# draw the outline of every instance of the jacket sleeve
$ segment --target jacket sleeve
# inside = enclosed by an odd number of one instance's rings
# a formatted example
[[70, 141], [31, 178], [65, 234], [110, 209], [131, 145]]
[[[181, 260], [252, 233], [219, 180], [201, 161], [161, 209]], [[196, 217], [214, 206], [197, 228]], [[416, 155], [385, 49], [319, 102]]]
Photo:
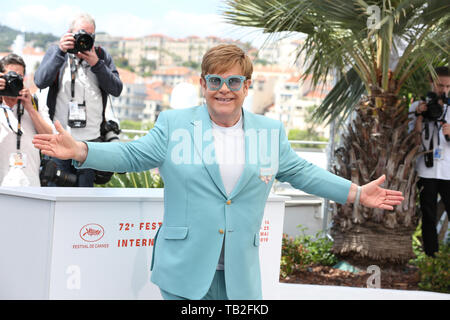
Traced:
[[159, 116], [154, 128], [149, 131], [147, 135], [137, 140], [130, 142], [103, 143], [87, 142], [88, 150], [88, 156], [81, 166], [77, 161], [73, 161], [74, 166], [81, 169], [90, 168], [103, 171], [118, 172], [139, 172], [148, 170], [156, 167], [160, 167], [166, 158], [169, 132], [167, 116], [166, 112], [162, 112]]
[[47, 51], [41, 63], [35, 73], [34, 77], [34, 81], [36, 85], [39, 89], [44, 89], [52, 85], [56, 78], [60, 70], [64, 64], [66, 60], [66, 53], [62, 52], [57, 45], [52, 45]]
[[279, 155], [279, 165], [276, 179], [282, 182], [289, 182], [293, 187], [314, 195], [332, 200], [339, 203], [344, 204], [347, 200], [348, 194], [350, 190], [351, 181], [338, 176], [307, 161], [299, 157], [291, 147], [284, 130], [282, 124], [280, 124]]
[[103, 48], [100, 49], [104, 51], [104, 59], [99, 59], [96, 65], [91, 68], [91, 71], [97, 76], [99, 83], [100, 88], [107, 93], [112, 95], [116, 97], [120, 96], [123, 88], [123, 84], [121, 80], [118, 72], [112, 58], [107, 51]]

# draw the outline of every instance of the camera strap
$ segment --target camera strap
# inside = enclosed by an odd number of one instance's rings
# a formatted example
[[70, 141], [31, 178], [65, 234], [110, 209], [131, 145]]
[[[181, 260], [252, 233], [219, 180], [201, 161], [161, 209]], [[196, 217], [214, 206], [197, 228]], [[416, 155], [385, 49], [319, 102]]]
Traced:
[[[70, 63], [71, 81], [71, 95], [72, 101], [75, 101], [75, 83], [77, 71], [78, 70], [77, 65], [76, 59], [72, 57], [70, 57]], [[84, 90], [83, 97], [83, 106], [87, 105], [86, 104], [85, 99], [85, 92]]]
[[[437, 129], [437, 143], [439, 147], [440, 145], [440, 137], [439, 133], [440, 127], [438, 123], [438, 121], [434, 121], [433, 130], [433, 132], [431, 138], [431, 142], [432, 142], [434, 137], [435, 129]], [[430, 145], [430, 150], [434, 149], [433, 148], [432, 149]]]
[[[443, 114], [441, 119], [436, 121], [435, 122], [435, 126], [438, 130], [437, 139], [438, 139], [437, 143], [438, 141], [438, 146], [440, 146], [440, 137], [439, 130], [441, 130], [443, 126], [443, 125], [438, 123], [438, 121], [443, 121], [441, 120], [445, 121], [445, 119], [448, 109], [448, 105], [446, 105], [445, 112]], [[434, 132], [433, 133], [434, 135]]]
[[[432, 151], [434, 150], [434, 127], [433, 129], [433, 134], [431, 136], [429, 147], [429, 149], [427, 150]], [[439, 142], [439, 136], [438, 138], [438, 144]]]
[[77, 68], [76, 63], [74, 58], [70, 57], [70, 62], [71, 80], [71, 95], [73, 101], [75, 98], [75, 83]]
[[21, 137], [23, 133], [21, 129], [21, 118], [24, 112], [23, 106], [22, 106], [20, 101], [18, 101], [17, 106], [17, 122], [18, 120], [17, 132], [13, 129], [10, 121], [8, 113], [6, 109], [7, 108], [3, 108], [4, 113], [9, 127], [13, 133], [15, 133], [17, 137], [17, 150], [20, 150], [21, 142]]

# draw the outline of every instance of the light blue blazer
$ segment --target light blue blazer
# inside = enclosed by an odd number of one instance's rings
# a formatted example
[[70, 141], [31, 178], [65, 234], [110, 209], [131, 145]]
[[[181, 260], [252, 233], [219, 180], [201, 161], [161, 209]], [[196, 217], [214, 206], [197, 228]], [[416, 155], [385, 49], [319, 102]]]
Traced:
[[211, 121], [205, 105], [186, 109], [165, 111], [160, 114], [154, 128], [145, 136], [136, 141], [125, 143], [87, 143], [89, 151], [87, 159], [80, 168], [90, 168], [118, 172], [138, 172], [158, 167], [164, 182], [164, 218], [155, 240], [151, 281], [170, 293], [190, 299], [200, 299], [207, 293], [215, 273], [225, 236], [225, 277], [227, 294], [230, 299], [262, 299], [259, 259], [259, 232], [266, 201], [275, 178], [303, 191], [341, 203], [346, 202], [351, 182], [303, 160], [291, 149], [281, 122], [243, 110], [243, 119], [245, 136], [246, 160], [244, 170], [231, 195], [226, 193], [215, 157]]

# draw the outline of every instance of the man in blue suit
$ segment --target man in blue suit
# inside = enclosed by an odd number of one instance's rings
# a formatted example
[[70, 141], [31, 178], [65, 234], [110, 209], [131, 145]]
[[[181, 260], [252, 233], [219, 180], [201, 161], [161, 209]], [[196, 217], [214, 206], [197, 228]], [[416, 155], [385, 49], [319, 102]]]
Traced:
[[180, 110], [172, 110], [161, 113], [153, 129], [145, 136], [133, 142], [108, 144], [75, 141], [57, 122], [58, 135], [35, 135], [34, 143], [44, 154], [63, 159], [73, 159], [78, 167], [118, 172], [132, 171], [136, 172], [158, 167], [165, 184], [164, 197], [165, 209], [163, 223], [156, 236], [152, 264], [152, 281], [159, 286], [164, 299], [262, 299], [258, 249], [260, 226], [266, 201], [274, 180], [286, 181], [298, 189], [342, 203], [360, 203], [366, 206], [391, 210], [403, 200], [402, 193], [378, 187], [384, 180], [384, 176], [361, 187], [301, 159], [291, 148], [280, 122], [243, 110], [242, 105], [249, 89], [253, 67], [249, 57], [235, 45], [220, 45], [209, 50], [204, 56], [202, 64], [201, 86], [207, 105]]

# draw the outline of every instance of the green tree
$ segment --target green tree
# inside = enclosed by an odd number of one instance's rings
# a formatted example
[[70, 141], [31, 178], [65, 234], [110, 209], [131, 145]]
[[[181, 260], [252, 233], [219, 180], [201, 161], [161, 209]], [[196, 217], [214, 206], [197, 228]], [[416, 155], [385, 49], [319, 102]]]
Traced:
[[127, 59], [123, 57], [114, 57], [114, 62], [117, 68], [120, 68], [128, 70], [132, 72], [135, 72], [134, 68], [130, 65], [128, 59]]
[[[10, 47], [13, 43], [16, 38], [21, 32], [17, 30], [0, 24], [0, 51], [5, 52], [10, 52]], [[40, 47], [45, 49], [52, 43], [58, 40], [58, 37], [51, 34], [38, 33], [32, 32], [25, 32], [25, 39], [28, 43], [29, 41], [34, 42], [34, 47]]]
[[142, 57], [141, 58], [140, 62], [138, 66], [140, 71], [140, 74], [144, 76], [150, 76], [155, 69], [157, 68], [156, 61], [147, 59], [148, 58]]
[[186, 61], [181, 64], [183, 67], [187, 67], [197, 71], [201, 71], [201, 67], [200, 63], [193, 61]]
[[306, 54], [305, 75], [312, 75], [313, 84], [317, 85], [329, 76], [342, 75], [315, 114], [315, 118], [321, 121], [337, 120], [340, 124], [352, 113], [353, 119], [344, 128], [341, 147], [335, 152], [336, 158], [335, 173], [361, 185], [386, 173], [387, 181], [385, 187], [402, 191], [406, 200], [392, 212], [359, 207], [354, 210], [352, 205], [338, 205], [334, 215], [331, 233], [334, 239], [334, 252], [342, 256], [349, 256], [363, 263], [369, 260], [383, 262], [406, 263], [413, 255], [411, 236], [417, 224], [416, 197], [414, 161], [419, 147], [414, 143], [416, 133], [408, 134], [408, 122], [407, 109], [410, 97], [422, 94], [426, 84], [424, 76], [429, 72], [435, 76], [433, 67], [442, 63], [448, 63], [450, 39], [450, 3], [446, 0], [378, 0], [228, 0], [224, 15], [228, 21], [237, 25], [261, 28], [265, 33], [274, 34], [282, 32], [301, 33], [306, 35], [303, 46], [298, 52]]

